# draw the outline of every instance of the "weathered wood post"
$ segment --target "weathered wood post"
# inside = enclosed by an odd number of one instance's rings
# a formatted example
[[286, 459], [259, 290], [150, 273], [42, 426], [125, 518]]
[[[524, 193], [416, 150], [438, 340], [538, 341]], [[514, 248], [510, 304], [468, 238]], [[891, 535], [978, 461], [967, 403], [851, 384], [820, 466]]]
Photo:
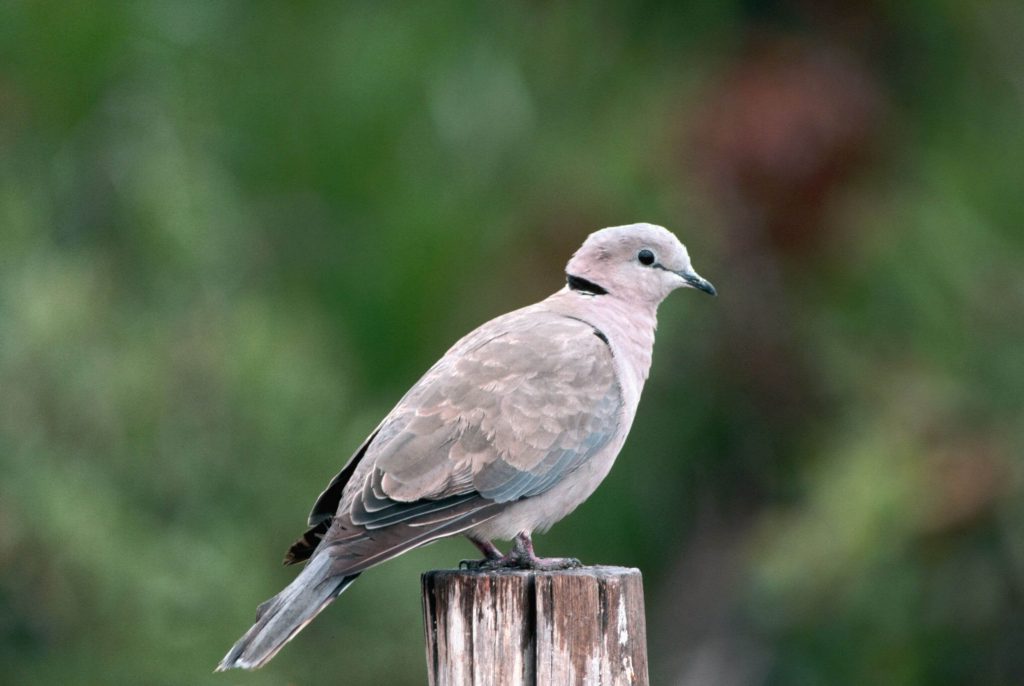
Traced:
[[551, 572], [516, 570], [485, 571], [439, 570], [424, 573], [422, 581], [428, 672], [430, 686], [565, 686], [586, 685], [617, 686], [648, 686], [646, 638], [642, 578], [638, 569], [597, 566]]

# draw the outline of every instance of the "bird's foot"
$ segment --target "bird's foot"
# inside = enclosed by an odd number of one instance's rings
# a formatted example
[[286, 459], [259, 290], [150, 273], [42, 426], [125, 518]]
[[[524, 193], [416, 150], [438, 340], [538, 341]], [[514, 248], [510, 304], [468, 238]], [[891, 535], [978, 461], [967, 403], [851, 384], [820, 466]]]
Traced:
[[460, 569], [477, 572], [492, 571], [507, 569], [545, 571], [555, 571], [583, 567], [582, 563], [576, 558], [554, 558], [525, 557], [511, 553], [496, 559], [468, 560], [461, 560], [459, 564]]
[[499, 569], [509, 568], [506, 559], [507, 555], [496, 559], [486, 559], [478, 560], [464, 559], [459, 562], [459, 569], [470, 571], [493, 571]]
[[582, 567], [583, 565], [578, 559], [557, 557], [547, 558], [538, 557], [535, 553], [530, 535], [526, 533], [521, 533], [515, 537], [512, 549], [507, 555], [492, 555], [491, 552], [499, 552], [488, 541], [486, 545], [474, 541], [487, 557], [482, 560], [464, 560], [460, 562], [460, 568], [472, 571], [492, 571], [502, 569], [511, 569], [545, 571], [555, 571]]
[[508, 555], [516, 559], [518, 568], [542, 571], [555, 571], [583, 567], [582, 563], [576, 558], [561, 557], [541, 558], [536, 555], [530, 533], [522, 532], [515, 537], [512, 549]]
[[490, 541], [476, 538], [472, 536], [468, 536], [469, 540], [485, 555], [484, 559], [480, 560], [472, 560], [466, 559], [460, 561], [459, 568], [471, 571], [485, 571], [493, 569], [502, 568], [500, 563], [505, 560], [507, 556], [503, 556], [500, 550]]

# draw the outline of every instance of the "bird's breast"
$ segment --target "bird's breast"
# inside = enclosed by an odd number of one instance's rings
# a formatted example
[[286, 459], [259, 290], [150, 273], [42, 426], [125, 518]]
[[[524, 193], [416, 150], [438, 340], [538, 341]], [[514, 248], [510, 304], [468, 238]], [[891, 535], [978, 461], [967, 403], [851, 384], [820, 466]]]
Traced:
[[470, 533], [487, 540], [494, 539], [507, 540], [522, 532], [543, 532], [572, 512], [592, 494], [608, 474], [622, 446], [625, 436], [623, 431], [616, 439], [590, 460], [568, 475], [546, 492], [511, 503], [501, 514], [475, 527]]

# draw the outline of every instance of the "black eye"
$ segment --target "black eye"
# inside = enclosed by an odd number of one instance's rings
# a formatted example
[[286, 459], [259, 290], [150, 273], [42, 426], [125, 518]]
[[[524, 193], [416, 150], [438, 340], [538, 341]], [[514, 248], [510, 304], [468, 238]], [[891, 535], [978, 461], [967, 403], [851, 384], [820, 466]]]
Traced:
[[642, 265], [649, 266], [653, 264], [655, 260], [655, 256], [653, 252], [647, 249], [643, 249], [638, 252], [637, 259]]

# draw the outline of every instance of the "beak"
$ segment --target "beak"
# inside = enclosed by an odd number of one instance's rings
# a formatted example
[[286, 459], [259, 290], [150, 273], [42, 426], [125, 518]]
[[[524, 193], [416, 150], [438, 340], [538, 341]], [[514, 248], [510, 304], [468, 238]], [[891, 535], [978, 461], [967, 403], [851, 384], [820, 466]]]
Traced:
[[682, 272], [675, 272], [683, 278], [688, 286], [704, 292], [714, 296], [718, 294], [715, 287], [707, 280], [700, 276], [695, 272]]

